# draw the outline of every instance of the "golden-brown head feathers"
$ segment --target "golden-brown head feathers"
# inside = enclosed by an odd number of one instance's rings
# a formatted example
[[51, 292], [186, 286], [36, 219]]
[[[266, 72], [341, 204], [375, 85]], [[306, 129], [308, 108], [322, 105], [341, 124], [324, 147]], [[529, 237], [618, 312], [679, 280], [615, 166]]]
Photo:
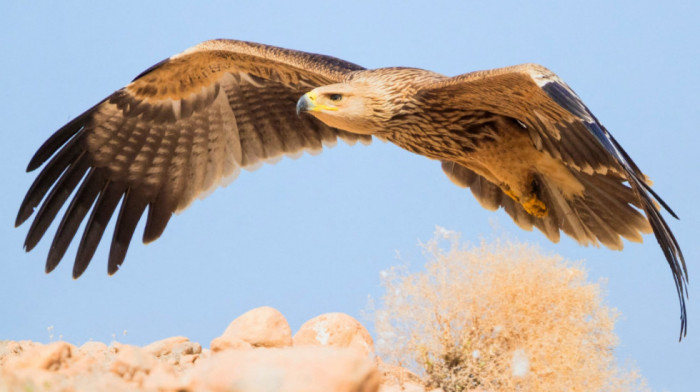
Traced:
[[346, 80], [339, 83], [318, 87], [305, 94], [298, 102], [297, 108], [302, 109], [330, 126], [358, 134], [379, 135], [385, 134], [392, 118], [400, 114], [415, 101], [416, 92], [426, 83], [446, 78], [434, 72], [411, 68], [397, 68], [357, 71], [349, 74]]
[[368, 135], [380, 133], [386, 127], [385, 122], [391, 117], [392, 109], [385, 97], [370, 84], [362, 82], [354, 82], [353, 81], [320, 87], [312, 90], [300, 98], [297, 108], [310, 114], [329, 126], [355, 133]]

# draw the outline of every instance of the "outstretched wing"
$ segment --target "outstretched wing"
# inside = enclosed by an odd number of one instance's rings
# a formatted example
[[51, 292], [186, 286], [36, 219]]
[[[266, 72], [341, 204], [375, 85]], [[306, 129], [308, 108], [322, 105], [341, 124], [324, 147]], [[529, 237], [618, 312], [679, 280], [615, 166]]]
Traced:
[[[421, 99], [428, 104], [449, 105], [451, 109], [467, 108], [471, 111], [512, 119], [526, 129], [535, 147], [561, 161], [586, 188], [584, 196], [565, 200], [560, 193], [548, 188], [546, 177], [541, 179], [542, 195], [553, 217], [539, 219], [530, 216], [495, 185], [466, 168], [447, 163], [442, 166], [453, 181], [464, 186], [470, 186], [482, 205], [495, 209], [502, 205], [521, 227], [538, 227], [552, 240], [558, 240], [560, 228], [582, 243], [599, 241], [613, 248], [621, 247], [620, 235], [634, 241], [650, 226], [670, 266], [676, 286], [681, 308], [681, 336], [685, 335], [687, 328], [685, 301], [687, 294], [687, 270], [682, 252], [673, 234], [659, 210], [657, 201], [674, 217], [678, 217], [651, 188], [651, 183], [614, 138], [600, 123], [571, 88], [552, 72], [541, 66], [532, 63], [512, 67], [469, 73], [432, 84], [421, 91]], [[644, 211], [647, 222], [640, 222], [634, 206]], [[444, 97], [452, 97], [446, 104]]]
[[31, 172], [48, 161], [30, 188], [19, 210], [16, 226], [27, 220], [41, 203], [27, 235], [25, 246], [27, 251], [34, 248], [72, 192], [77, 189], [61, 221], [48, 254], [46, 269], [48, 273], [57, 266], [85, 217], [90, 213], [78, 250], [73, 270], [74, 278], [82, 274], [93, 256], [107, 224], [121, 200], [121, 205], [109, 255], [108, 272], [113, 274], [122, 263], [136, 226], [147, 207], [148, 211], [143, 241], [150, 242], [161, 236], [173, 212], [185, 209], [194, 199], [237, 175], [240, 168], [252, 168], [285, 155], [297, 155], [306, 150], [320, 150], [324, 144], [334, 144], [338, 137], [349, 142], [370, 142], [372, 137], [357, 135], [331, 128], [308, 116], [297, 117], [294, 104], [302, 94], [315, 87], [340, 81], [346, 74], [364, 68], [335, 58], [239, 41], [216, 40], [205, 42], [163, 61], [140, 74], [132, 83], [117, 91], [58, 130], [39, 148], [26, 169]]

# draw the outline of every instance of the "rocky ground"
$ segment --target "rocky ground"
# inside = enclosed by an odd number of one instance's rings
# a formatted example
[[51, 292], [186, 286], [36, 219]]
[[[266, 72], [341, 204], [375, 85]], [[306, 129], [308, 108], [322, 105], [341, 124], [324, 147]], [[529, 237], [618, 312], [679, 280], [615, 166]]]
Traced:
[[425, 391], [418, 377], [404, 369], [382, 363], [375, 355], [372, 338], [366, 329], [354, 318], [342, 313], [324, 314], [306, 322], [294, 336], [284, 316], [278, 311], [269, 307], [261, 307], [247, 312], [232, 322], [221, 336], [213, 339], [208, 350], [184, 337], [170, 337], [142, 347], [117, 343], [88, 342], [79, 347], [62, 341], [45, 344], [28, 341], [0, 341], [0, 391], [147, 391], [170, 392], [207, 391], [265, 392], [280, 391], [290, 392], [337, 391], [370, 392]]

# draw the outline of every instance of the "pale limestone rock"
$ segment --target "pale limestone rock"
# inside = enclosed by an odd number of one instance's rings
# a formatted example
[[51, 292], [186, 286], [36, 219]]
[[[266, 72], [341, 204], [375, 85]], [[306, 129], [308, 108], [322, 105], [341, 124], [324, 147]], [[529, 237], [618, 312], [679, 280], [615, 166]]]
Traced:
[[[114, 374], [107, 372], [95, 372], [67, 379], [61, 387], [56, 387], [50, 391], [73, 392], [89, 391], [92, 392], [133, 392], [137, 390], [132, 383], [128, 383]], [[42, 388], [37, 391], [44, 391]], [[163, 390], [153, 390], [160, 392]]]
[[144, 347], [144, 351], [149, 353], [162, 362], [176, 367], [187, 366], [191, 366], [199, 358], [202, 351], [201, 344], [194, 342], [190, 342], [188, 338], [184, 337], [171, 337], [150, 344]]
[[202, 353], [202, 348], [200, 344], [196, 342], [183, 342], [173, 347], [172, 352], [173, 354], [184, 355], [196, 355]]
[[75, 347], [67, 342], [60, 341], [44, 345], [39, 343], [35, 343], [18, 347], [13, 345], [12, 350], [15, 354], [5, 362], [0, 370], [0, 379], [6, 385], [0, 384], [6, 390], [37, 390], [46, 386], [56, 386], [68, 383], [68, 378], [66, 374], [71, 372], [71, 366], [74, 359]]
[[63, 374], [69, 377], [75, 376], [83, 379], [87, 373], [94, 372], [99, 372], [106, 371], [114, 356], [114, 352], [110, 350], [104, 343], [91, 341], [85, 343], [73, 352], [73, 358], [69, 368], [63, 370]]
[[251, 392], [279, 391], [284, 392], [325, 392], [329, 391], [340, 392], [374, 392], [378, 390], [379, 384], [381, 378], [373, 361], [356, 350], [327, 347], [296, 347], [247, 350], [229, 350], [214, 355], [207, 360], [199, 363], [192, 373], [188, 390], [197, 391], [204, 390], [212, 392], [226, 391]]
[[84, 354], [95, 356], [101, 356], [107, 353], [109, 347], [105, 343], [94, 341], [88, 341], [79, 347], [79, 351]]
[[126, 392], [134, 390], [134, 385], [130, 384], [108, 371], [109, 362], [115, 353], [102, 343], [92, 342], [84, 345], [79, 349], [65, 342], [57, 342], [45, 345], [29, 342], [19, 342], [22, 349], [16, 352], [12, 360], [0, 367], [0, 392], [9, 391], [57, 391]]
[[228, 391], [246, 392], [271, 391], [294, 392], [334, 391], [381, 392], [426, 392], [419, 377], [403, 368], [384, 364], [378, 359], [373, 358], [373, 343], [365, 328], [350, 316], [337, 313], [322, 315], [306, 323], [293, 339], [295, 347], [264, 348], [273, 344], [288, 346], [292, 340], [288, 324], [276, 309], [260, 308], [247, 313], [234, 321], [221, 339], [223, 347], [230, 347], [237, 344], [253, 349], [215, 352], [183, 337], [173, 337], [154, 342], [142, 348], [114, 342], [108, 346], [99, 342], [88, 342], [77, 348], [65, 342], [58, 342], [45, 345], [28, 341], [16, 342], [0, 341], [0, 392], [17, 390], [114, 392], [131, 391], [163, 392]]
[[378, 370], [382, 376], [382, 384], [378, 392], [426, 392], [426, 389], [420, 377], [412, 372], [402, 367], [385, 363], [381, 359], [377, 359]]
[[227, 350], [251, 349], [255, 347], [248, 342], [238, 338], [232, 337], [225, 337], [223, 335], [214, 339], [210, 342], [211, 352], [218, 352]]
[[49, 386], [57, 390], [61, 390], [55, 387], [65, 384], [65, 377], [59, 373], [38, 369], [22, 368], [11, 371], [5, 368], [0, 369], [0, 391], [43, 391], [49, 389], [44, 386]]
[[117, 349], [117, 354], [109, 369], [109, 371], [127, 381], [133, 381], [141, 384], [146, 377], [157, 363], [156, 359], [150, 354], [139, 347], [125, 344], [120, 344]]
[[294, 346], [315, 345], [353, 348], [368, 356], [374, 354], [374, 346], [371, 336], [364, 326], [351, 316], [343, 313], [328, 313], [316, 317], [304, 323], [293, 339]]
[[35, 343], [30, 341], [11, 341], [0, 341], [0, 366], [6, 361], [11, 358], [15, 357], [19, 355], [24, 351], [30, 348], [35, 346]]
[[158, 357], [172, 353], [173, 348], [183, 343], [189, 342], [188, 338], [180, 336], [176, 336], [160, 340], [152, 343], [143, 347], [143, 350], [151, 354], [156, 357]]
[[149, 373], [147, 378], [144, 381], [142, 390], [147, 391], [181, 391], [186, 390], [186, 386], [173, 367], [162, 363], [156, 363]]
[[422, 384], [418, 384], [410, 382], [409, 382], [399, 384], [395, 383], [383, 383], [377, 392], [426, 392], [426, 390]]
[[57, 371], [68, 364], [75, 350], [75, 346], [63, 341], [59, 341], [44, 345], [36, 343], [27, 349], [20, 349], [18, 354], [6, 362], [4, 367], [10, 370], [17, 369], [35, 369], [51, 371]]
[[116, 352], [114, 348], [108, 347], [105, 343], [93, 341], [90, 341], [85, 343], [78, 349], [78, 353], [81, 359], [88, 358], [92, 358], [100, 362], [111, 362]]
[[275, 309], [270, 307], [260, 307], [255, 309], [251, 310], [240, 316], [232, 322], [221, 336], [212, 340], [210, 347], [212, 351], [216, 352], [228, 349], [243, 349], [255, 347], [284, 347], [292, 345], [291, 330], [287, 321], [281, 313]]

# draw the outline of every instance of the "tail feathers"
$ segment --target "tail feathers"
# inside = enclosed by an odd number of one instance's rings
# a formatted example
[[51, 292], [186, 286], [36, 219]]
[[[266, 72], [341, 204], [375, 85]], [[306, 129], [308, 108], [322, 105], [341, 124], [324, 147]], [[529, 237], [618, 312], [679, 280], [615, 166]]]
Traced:
[[[649, 222], [640, 210], [642, 206], [634, 191], [624, 183], [622, 179], [612, 174], [588, 174], [580, 172], [574, 174], [579, 181], [584, 185], [585, 190], [583, 196], [575, 196], [570, 200], [566, 200], [571, 210], [573, 220], [577, 220], [585, 229], [585, 235], [567, 232], [565, 225], [563, 228], [565, 232], [580, 241], [584, 241], [594, 244], [601, 243], [609, 248], [619, 250], [623, 247], [622, 238], [635, 242], [642, 242], [642, 234], [651, 233], [652, 229]], [[550, 186], [550, 193], [559, 197], [564, 197]]]
[[636, 207], [637, 202], [631, 189], [611, 174], [588, 174], [579, 172], [574, 175], [585, 186], [583, 195], [567, 198], [552, 180], [542, 175], [536, 175], [539, 191], [538, 197], [544, 202], [548, 209], [548, 215], [541, 219], [534, 219], [532, 223], [551, 238], [550, 227], [562, 231], [584, 246], [602, 244], [611, 249], [620, 250], [624, 247], [622, 238], [635, 242], [642, 242], [642, 234], [651, 233], [651, 228], [647, 220]]
[[[646, 187], [644, 182], [630, 174], [629, 181], [643, 205], [642, 207], [647, 216], [658, 243], [662, 250], [670, 267], [676, 287], [677, 293], [679, 299], [681, 315], [681, 327], [679, 341], [687, 334], [687, 316], [685, 299], [688, 297], [688, 273], [684, 257], [677, 241], [659, 210], [659, 206], [655, 202], [645, 191]], [[660, 203], [675, 217], [675, 215], [659, 197], [654, 193], [652, 193], [656, 200]]]

